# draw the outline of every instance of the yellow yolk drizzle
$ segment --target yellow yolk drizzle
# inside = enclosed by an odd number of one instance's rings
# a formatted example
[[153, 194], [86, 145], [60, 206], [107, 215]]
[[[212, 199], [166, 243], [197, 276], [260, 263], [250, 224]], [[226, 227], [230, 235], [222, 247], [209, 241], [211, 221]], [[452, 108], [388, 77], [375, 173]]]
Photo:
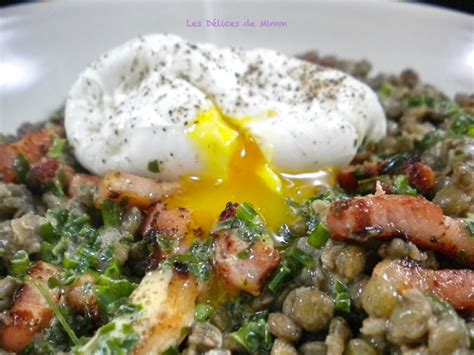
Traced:
[[[206, 169], [207, 173], [199, 176], [187, 176], [182, 178], [182, 191], [170, 198], [167, 202], [172, 207], [185, 207], [191, 211], [197, 224], [202, 227], [205, 233], [209, 233], [220, 214], [224, 209], [227, 202], [250, 202], [264, 218], [271, 231], [276, 232], [283, 224], [292, 222], [295, 218], [287, 203], [287, 197], [297, 201], [302, 201], [314, 195], [318, 185], [325, 183], [331, 185], [334, 178], [331, 170], [322, 170], [307, 174], [286, 174], [276, 173], [270, 166], [252, 137], [245, 131], [245, 127], [237, 126], [234, 120], [228, 119], [224, 120], [217, 110], [210, 110], [200, 114], [188, 131], [189, 136], [194, 142], [207, 163]], [[273, 115], [268, 115], [269, 120]]]

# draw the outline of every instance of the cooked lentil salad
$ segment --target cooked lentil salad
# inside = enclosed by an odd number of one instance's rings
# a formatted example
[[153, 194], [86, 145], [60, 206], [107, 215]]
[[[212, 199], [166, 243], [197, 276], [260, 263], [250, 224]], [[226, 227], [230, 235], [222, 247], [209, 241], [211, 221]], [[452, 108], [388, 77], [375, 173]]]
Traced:
[[[378, 94], [389, 122], [387, 136], [377, 144], [364, 144], [350, 166], [340, 170], [335, 188], [316, 191], [314, 197], [303, 203], [288, 201], [298, 219], [293, 225], [282, 225], [273, 249], [263, 243], [273, 235], [250, 203], [227, 203], [209, 236], [203, 234], [186, 209], [168, 209], [161, 199], [175, 190], [176, 186], [122, 173], [111, 173], [102, 178], [89, 175], [75, 160], [64, 134], [61, 113], [39, 126], [23, 125], [17, 137], [1, 136], [0, 155], [0, 346], [7, 352], [30, 354], [76, 353], [119, 354], [133, 353], [140, 341], [150, 300], [161, 299], [169, 313], [192, 313], [191, 326], [178, 329], [180, 335], [164, 353], [221, 355], [235, 353], [266, 354], [467, 354], [474, 350], [474, 115], [474, 95], [457, 95], [453, 101], [434, 87], [422, 83], [415, 72], [407, 69], [400, 74], [369, 76], [370, 64], [365, 61], [349, 61], [308, 53], [301, 57], [307, 61], [338, 68], [369, 84]], [[239, 289], [222, 292], [224, 281], [233, 281], [234, 273], [253, 268], [255, 279], [240, 285]], [[164, 294], [147, 287], [149, 272], [161, 272], [160, 277], [168, 280]], [[157, 326], [157, 337], [168, 338], [181, 318], [166, 318], [167, 328]]]

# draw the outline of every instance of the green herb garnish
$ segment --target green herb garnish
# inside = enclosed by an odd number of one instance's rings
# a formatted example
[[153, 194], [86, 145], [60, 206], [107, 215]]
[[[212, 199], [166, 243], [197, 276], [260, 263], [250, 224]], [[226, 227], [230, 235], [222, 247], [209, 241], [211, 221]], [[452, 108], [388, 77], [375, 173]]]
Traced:
[[194, 317], [197, 322], [206, 322], [214, 317], [215, 313], [215, 309], [211, 305], [204, 303], [199, 303], [201, 304], [197, 304], [195, 308]]
[[30, 182], [30, 164], [29, 162], [23, 154], [18, 154], [14, 162], [14, 163], [13, 167], [16, 174], [17, 181], [23, 184], [28, 185]]
[[119, 227], [121, 223], [121, 212], [120, 208], [114, 201], [110, 200], [106, 200], [102, 202], [101, 208], [101, 212], [103, 220], [105, 226], [115, 227]]
[[433, 131], [428, 133], [427, 133], [419, 143], [418, 141], [417, 148], [419, 151], [423, 152], [431, 148], [436, 145], [436, 144], [442, 140], [442, 137], [439, 131]]
[[286, 283], [290, 281], [293, 276], [295, 272], [295, 271], [287, 262], [283, 262], [271, 280], [268, 285], [268, 287], [272, 292], [276, 293], [280, 291]]
[[327, 242], [330, 236], [326, 226], [322, 223], [319, 223], [314, 231], [309, 235], [308, 240], [308, 244], [313, 247], [317, 249], [319, 249], [323, 247]]
[[28, 253], [24, 250], [19, 250], [21, 251], [16, 252], [11, 259], [10, 264], [11, 273], [15, 276], [17, 277], [21, 277], [25, 276], [28, 270], [30, 263], [30, 261]]
[[151, 172], [155, 173], [159, 173], [160, 171], [160, 166], [158, 160], [148, 161], [148, 170]]
[[57, 305], [56, 305], [51, 296], [48, 289], [42, 284], [31, 279], [31, 281], [35, 287], [36, 287], [47, 303], [64, 329], [68, 335], [73, 344], [77, 346], [80, 344], [79, 340], [74, 332], [67, 322], [65, 318]]
[[291, 259], [295, 264], [309, 268], [313, 268], [315, 266], [315, 262], [311, 255], [308, 254], [303, 251], [299, 248], [294, 245], [285, 250], [284, 255], [287, 258]]
[[463, 136], [474, 137], [474, 116], [468, 114], [464, 112], [459, 112], [454, 115], [450, 128], [450, 132], [455, 136]]
[[405, 195], [416, 196], [418, 191], [414, 188], [410, 186], [408, 179], [405, 175], [398, 175], [394, 180], [394, 185], [395, 193], [401, 195]]
[[388, 84], [383, 84], [378, 90], [377, 92], [380, 97], [384, 98], [388, 98], [392, 94], [394, 90], [393, 86], [392, 86]]
[[269, 352], [272, 344], [272, 337], [266, 320], [267, 316], [267, 312], [259, 312], [250, 318], [250, 320], [235, 332], [231, 333], [231, 337], [241, 344], [250, 354], [265, 354]]
[[48, 151], [47, 156], [49, 158], [55, 160], [59, 160], [63, 155], [64, 154], [67, 143], [66, 139], [55, 136], [53, 140], [52, 144]]
[[178, 264], [185, 265], [190, 273], [199, 280], [207, 281], [210, 279], [212, 271], [211, 261], [213, 252], [213, 240], [210, 238], [203, 243], [199, 241], [195, 241], [192, 246], [190, 251], [186, 254], [179, 254], [170, 256], [165, 262], [165, 265], [174, 266]]
[[335, 290], [335, 294], [333, 298], [333, 300], [335, 304], [335, 308], [340, 311], [344, 312], [349, 313], [351, 308], [351, 299], [350, 294], [346, 285], [340, 281], [338, 280], [336, 281]]

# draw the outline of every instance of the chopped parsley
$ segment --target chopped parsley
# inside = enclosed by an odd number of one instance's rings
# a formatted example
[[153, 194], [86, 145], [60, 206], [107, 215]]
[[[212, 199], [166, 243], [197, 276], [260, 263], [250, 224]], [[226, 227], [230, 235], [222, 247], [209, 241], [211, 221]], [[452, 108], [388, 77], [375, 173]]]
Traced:
[[147, 166], [149, 171], [155, 173], [159, 173], [160, 171], [160, 166], [158, 160], [148, 161], [148, 166]]

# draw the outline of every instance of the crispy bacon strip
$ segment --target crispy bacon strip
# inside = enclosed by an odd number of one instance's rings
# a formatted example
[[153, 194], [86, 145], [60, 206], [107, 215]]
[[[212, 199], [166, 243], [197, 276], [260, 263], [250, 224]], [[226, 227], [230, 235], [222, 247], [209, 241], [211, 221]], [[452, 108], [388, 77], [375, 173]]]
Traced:
[[328, 227], [332, 239], [342, 241], [347, 240], [366, 241], [370, 239], [387, 240], [397, 237], [406, 238], [419, 247], [436, 251], [447, 255], [469, 266], [474, 266], [474, 238], [470, 234], [464, 221], [444, 216], [440, 207], [433, 203], [421, 197], [417, 197], [394, 195], [370, 195], [347, 201], [337, 201], [332, 205], [327, 218]]
[[412, 288], [416, 288], [423, 292], [430, 292], [451, 304], [455, 309], [459, 310], [474, 311], [474, 271], [470, 270], [459, 270], [447, 269], [441, 270], [423, 269], [414, 262], [403, 260], [393, 260], [395, 261], [384, 260], [377, 265], [373, 271], [372, 277], [380, 277], [392, 284], [401, 293]]
[[47, 154], [52, 142], [51, 136], [59, 134], [59, 131], [45, 128], [37, 131], [26, 134], [23, 138], [16, 142], [0, 145], [0, 172], [3, 176], [4, 182], [16, 182], [16, 174], [14, 164], [18, 154], [21, 154], [32, 164], [37, 162]]
[[[227, 285], [231, 288], [241, 290], [254, 295], [259, 295], [266, 280], [275, 268], [279, 266], [280, 256], [278, 251], [269, 246], [263, 241], [258, 241], [252, 245], [242, 239], [238, 234], [238, 230], [230, 230], [228, 231], [222, 231], [215, 234], [215, 252], [216, 270]], [[235, 215], [236, 204], [232, 205], [228, 205], [221, 215], [220, 221], [231, 218]]]
[[167, 196], [175, 192], [179, 189], [179, 183], [173, 182], [159, 182], [149, 179], [126, 173], [110, 171], [104, 177], [100, 186], [99, 203], [107, 199], [115, 200], [119, 202], [126, 200], [128, 207], [135, 206], [141, 209], [145, 209]]
[[[42, 330], [48, 327], [53, 316], [53, 312], [49, 307], [47, 303], [31, 280], [22, 285], [16, 292], [14, 303], [0, 326], [0, 348], [13, 352], [20, 352], [33, 341], [34, 337], [39, 334]], [[48, 279], [53, 276], [59, 277], [59, 270], [54, 266], [43, 261], [39, 261], [29, 268], [28, 273], [34, 281], [45, 286], [49, 291], [54, 301], [59, 302], [60, 297], [60, 293], [59, 289], [49, 289], [47, 285]]]

